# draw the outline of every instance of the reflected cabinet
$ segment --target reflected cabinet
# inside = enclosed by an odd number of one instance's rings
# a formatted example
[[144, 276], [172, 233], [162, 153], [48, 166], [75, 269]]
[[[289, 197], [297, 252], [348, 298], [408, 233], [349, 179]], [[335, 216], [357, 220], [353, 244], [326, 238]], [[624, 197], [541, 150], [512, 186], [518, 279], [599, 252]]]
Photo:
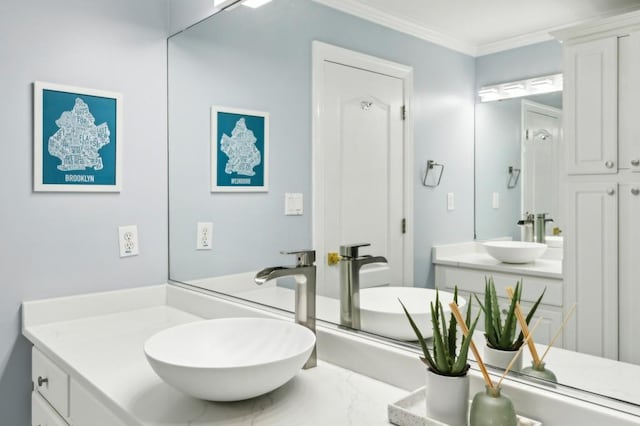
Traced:
[[565, 166], [564, 205], [566, 218], [564, 267], [565, 275], [564, 299], [566, 309], [577, 303], [575, 326], [568, 329], [564, 341], [567, 348], [613, 359], [640, 364], [640, 345], [633, 331], [640, 329], [640, 292], [637, 288], [640, 275], [640, 213], [640, 62], [640, 14], [628, 14], [624, 19], [611, 18], [598, 25], [589, 24], [556, 34], [564, 43]]

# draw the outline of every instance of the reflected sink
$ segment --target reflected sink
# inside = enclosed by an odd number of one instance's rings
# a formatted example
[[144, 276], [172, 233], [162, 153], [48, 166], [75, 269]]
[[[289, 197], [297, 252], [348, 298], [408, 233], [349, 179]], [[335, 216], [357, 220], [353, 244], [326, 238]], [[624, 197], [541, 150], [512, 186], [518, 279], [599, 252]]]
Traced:
[[194, 397], [212, 401], [238, 401], [258, 396], [274, 390], [289, 381], [303, 366], [313, 350], [316, 338], [310, 330], [295, 323], [274, 319], [250, 318], [226, 318], [190, 323], [166, 329], [150, 337], [144, 344], [144, 352], [154, 371], [168, 384]]
[[[418, 340], [398, 300], [400, 299], [420, 329], [425, 339], [433, 336], [430, 308], [430, 302], [435, 301], [436, 291], [432, 289], [409, 287], [376, 287], [360, 289], [361, 330], [391, 338], [409, 341]], [[453, 301], [453, 293], [439, 291], [439, 297], [444, 309], [445, 317], [449, 318], [449, 303]], [[458, 303], [461, 308], [466, 304], [466, 300], [459, 295]]]
[[505, 263], [515, 263], [515, 264], [532, 262], [536, 259], [543, 255], [547, 248], [545, 244], [531, 242], [513, 241], [490, 241], [483, 244], [489, 255], [498, 260]]

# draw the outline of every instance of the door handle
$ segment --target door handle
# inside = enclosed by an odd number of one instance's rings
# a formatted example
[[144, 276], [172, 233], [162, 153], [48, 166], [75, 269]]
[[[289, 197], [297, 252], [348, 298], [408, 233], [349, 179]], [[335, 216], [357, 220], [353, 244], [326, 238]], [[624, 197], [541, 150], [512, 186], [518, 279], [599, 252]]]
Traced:
[[611, 196], [615, 194], [615, 189], [611, 188], [610, 188], [608, 189], [607, 189], [606, 193]]
[[611, 169], [614, 167], [615, 163], [612, 161], [606, 161], [605, 163], [605, 167]]
[[632, 195], [636, 196], [640, 194], [640, 189], [636, 187], [635, 187], [630, 190], [630, 191]]
[[635, 167], [639, 166], [640, 164], [640, 159], [634, 159], [630, 161], [630, 164]]

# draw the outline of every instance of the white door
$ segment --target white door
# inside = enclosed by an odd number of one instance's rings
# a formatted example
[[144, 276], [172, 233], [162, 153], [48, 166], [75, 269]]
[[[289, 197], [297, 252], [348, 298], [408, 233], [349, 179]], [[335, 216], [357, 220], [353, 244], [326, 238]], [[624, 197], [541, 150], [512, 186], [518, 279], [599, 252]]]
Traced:
[[339, 297], [339, 266], [328, 262], [328, 253], [339, 253], [339, 246], [347, 244], [370, 243], [370, 247], [360, 249], [361, 254], [386, 256], [388, 264], [376, 264], [365, 267], [361, 273], [361, 286], [389, 284], [404, 285], [403, 271], [405, 254], [403, 248], [404, 190], [404, 161], [403, 124], [404, 84], [402, 79], [329, 61], [323, 61], [319, 92], [318, 141], [317, 149], [323, 172], [317, 179], [322, 179], [322, 209], [315, 209], [316, 220], [322, 221], [324, 232], [314, 237], [318, 256], [318, 293], [332, 297]]
[[522, 101], [522, 124], [524, 131], [522, 143], [522, 212], [537, 213], [547, 213], [555, 222], [554, 226], [559, 226], [559, 165], [558, 157], [562, 125], [561, 120], [561, 110], [548, 106], [528, 101]]

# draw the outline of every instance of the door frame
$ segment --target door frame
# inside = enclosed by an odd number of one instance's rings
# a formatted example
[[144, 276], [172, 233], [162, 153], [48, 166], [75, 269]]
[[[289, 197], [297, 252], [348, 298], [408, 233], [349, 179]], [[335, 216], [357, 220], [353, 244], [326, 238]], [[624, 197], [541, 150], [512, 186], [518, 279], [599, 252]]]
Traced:
[[[525, 188], [524, 181], [525, 172], [524, 168], [525, 160], [525, 144], [527, 140], [527, 121], [526, 116], [528, 112], [534, 112], [559, 119], [559, 136], [557, 150], [557, 154], [554, 158], [554, 166], [558, 172], [558, 184], [560, 185], [562, 181], [562, 177], [560, 172], [563, 159], [563, 118], [562, 109], [543, 104], [526, 99], [523, 99], [521, 103], [520, 120], [521, 134], [520, 153], [520, 162], [522, 170], [522, 176], [521, 183], [520, 210], [521, 214], [525, 214], [524, 203], [524, 198], [523, 193]], [[563, 215], [561, 203], [561, 186], [559, 186], [556, 196], [557, 206], [558, 211], [556, 212], [558, 216], [554, 220], [555, 224], [563, 224], [562, 217]]]
[[403, 125], [403, 166], [404, 170], [403, 183], [404, 215], [406, 226], [403, 241], [403, 285], [413, 286], [414, 272], [414, 243], [413, 226], [414, 214], [413, 207], [414, 195], [413, 191], [414, 173], [413, 116], [412, 112], [413, 86], [413, 68], [408, 66], [314, 40], [312, 44], [312, 209], [312, 236], [313, 246], [319, 254], [316, 262], [322, 262], [323, 267], [318, 269], [318, 282], [324, 282], [324, 273], [327, 260], [324, 254], [328, 252], [319, 236], [324, 234], [324, 220], [325, 196], [324, 178], [325, 174], [323, 152], [320, 146], [321, 137], [319, 124], [322, 111], [320, 103], [324, 78], [323, 63], [327, 61], [385, 75], [403, 80], [403, 95], [405, 110], [405, 117]]

